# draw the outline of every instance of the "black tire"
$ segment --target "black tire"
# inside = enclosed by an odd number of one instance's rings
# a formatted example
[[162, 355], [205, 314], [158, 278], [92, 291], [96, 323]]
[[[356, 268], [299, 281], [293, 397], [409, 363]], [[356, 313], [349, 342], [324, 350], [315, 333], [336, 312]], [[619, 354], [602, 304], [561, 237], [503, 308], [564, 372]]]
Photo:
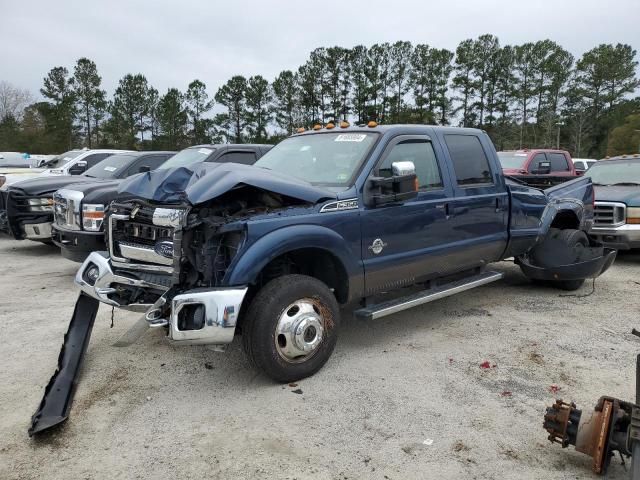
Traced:
[[[288, 383], [313, 375], [326, 363], [333, 351], [337, 340], [340, 317], [338, 304], [334, 295], [324, 283], [317, 279], [303, 275], [285, 275], [269, 282], [258, 292], [249, 305], [242, 328], [242, 338], [244, 350], [253, 366], [278, 382]], [[292, 346], [296, 349], [295, 341], [287, 339], [284, 334], [276, 334], [282, 317], [286, 321], [285, 314], [290, 318], [295, 318], [301, 310], [297, 305], [313, 308], [312, 316], [322, 325], [321, 339], [308, 358], [304, 355], [294, 358], [288, 358], [292, 353], [287, 350]], [[313, 331], [311, 335], [317, 334], [315, 327], [311, 327]], [[303, 335], [297, 336], [307, 338], [307, 330]]]
[[[552, 229], [549, 234], [549, 242], [555, 242], [559, 247], [564, 247], [564, 256], [571, 252], [572, 258], [565, 258], [565, 263], [572, 263], [578, 261], [582, 256], [582, 250], [590, 245], [586, 233], [580, 230], [568, 229], [562, 230]], [[549, 281], [549, 285], [562, 290], [569, 291], [574, 291], [580, 288], [584, 283], [585, 279], [577, 280], [555, 280]], [[539, 249], [538, 253], [535, 249], [532, 253], [532, 258], [536, 265], [544, 267], [553, 267], [556, 260], [553, 256], [543, 255], [540, 253], [544, 249]]]

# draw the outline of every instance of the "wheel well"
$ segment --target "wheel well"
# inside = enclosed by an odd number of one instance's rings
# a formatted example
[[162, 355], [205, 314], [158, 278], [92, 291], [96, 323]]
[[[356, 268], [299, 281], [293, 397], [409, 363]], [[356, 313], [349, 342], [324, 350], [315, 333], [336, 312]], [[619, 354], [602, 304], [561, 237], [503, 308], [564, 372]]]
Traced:
[[339, 303], [346, 303], [348, 299], [348, 276], [345, 269], [340, 260], [331, 253], [320, 248], [304, 248], [288, 252], [270, 261], [263, 269], [258, 276], [256, 285], [260, 287], [276, 277], [289, 274], [301, 274], [310, 276], [318, 279], [327, 285], [333, 292]]
[[550, 228], [567, 229], [580, 229], [580, 221], [576, 213], [570, 210], [563, 210], [557, 213], [550, 227]]

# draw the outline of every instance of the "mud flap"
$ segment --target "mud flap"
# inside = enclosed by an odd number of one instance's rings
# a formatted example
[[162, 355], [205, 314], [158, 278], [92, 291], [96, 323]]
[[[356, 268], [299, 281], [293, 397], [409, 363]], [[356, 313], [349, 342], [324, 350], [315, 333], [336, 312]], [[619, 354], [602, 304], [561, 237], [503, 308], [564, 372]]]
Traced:
[[64, 422], [68, 417], [77, 385], [83, 360], [90, 338], [99, 305], [99, 301], [84, 294], [80, 293], [58, 358], [58, 366], [45, 389], [44, 395], [38, 408], [32, 417], [31, 425], [28, 431], [29, 437], [42, 432]]

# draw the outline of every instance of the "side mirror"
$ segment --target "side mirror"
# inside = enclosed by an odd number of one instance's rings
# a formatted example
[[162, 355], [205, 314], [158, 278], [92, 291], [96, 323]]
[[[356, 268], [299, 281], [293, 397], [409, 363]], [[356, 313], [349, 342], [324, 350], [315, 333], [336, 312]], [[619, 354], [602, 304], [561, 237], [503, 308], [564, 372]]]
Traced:
[[144, 165], [143, 165], [139, 167], [139, 173], [142, 173], [151, 171], [151, 170], [150, 166]]
[[79, 161], [70, 167], [68, 171], [70, 175], [79, 175], [83, 173], [87, 170], [87, 162], [85, 161]]
[[393, 162], [391, 166], [393, 176], [415, 175], [415, 166], [413, 162], [409, 161], [403, 161], [399, 162]]
[[401, 203], [416, 197], [418, 192], [418, 186], [414, 162], [407, 161], [403, 162], [394, 162], [391, 167], [392, 177], [374, 177], [370, 179], [370, 193], [371, 203], [375, 206], [396, 203]]
[[533, 174], [541, 175], [548, 174], [551, 172], [551, 165], [549, 161], [545, 161], [547, 162], [539, 162], [537, 168], [537, 169], [532, 171]]

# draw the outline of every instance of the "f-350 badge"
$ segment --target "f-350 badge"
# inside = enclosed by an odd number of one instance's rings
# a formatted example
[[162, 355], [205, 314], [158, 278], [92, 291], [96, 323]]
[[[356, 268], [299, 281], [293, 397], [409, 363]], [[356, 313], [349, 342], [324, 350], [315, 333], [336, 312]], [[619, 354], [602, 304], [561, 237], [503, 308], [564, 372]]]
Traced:
[[368, 248], [376, 255], [380, 254], [383, 250], [383, 248], [387, 246], [387, 243], [383, 242], [381, 239], [377, 238], [373, 242]]

